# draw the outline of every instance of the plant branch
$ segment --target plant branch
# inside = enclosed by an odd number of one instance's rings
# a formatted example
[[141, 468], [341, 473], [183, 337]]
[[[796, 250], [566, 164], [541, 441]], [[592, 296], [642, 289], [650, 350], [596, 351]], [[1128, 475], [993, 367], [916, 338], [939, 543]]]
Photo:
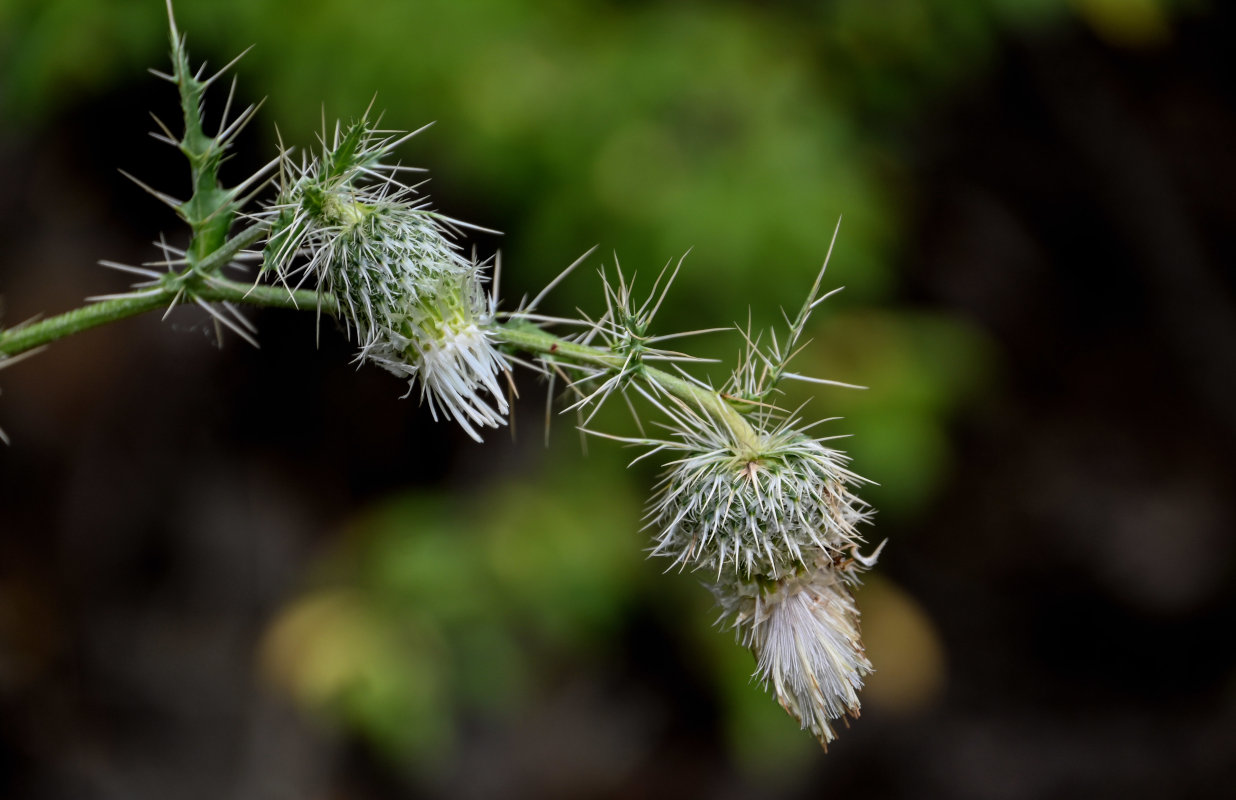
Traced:
[[339, 309], [332, 298], [307, 290], [290, 290], [283, 287], [242, 283], [218, 277], [212, 277], [190, 290], [170, 284], [153, 293], [100, 301], [44, 320], [0, 331], [0, 357], [8, 358], [86, 330], [154, 310], [192, 302], [195, 297], [208, 302], [228, 302], [258, 306], [298, 309], [317, 309], [334, 316]]
[[[254, 306], [318, 311], [331, 316], [338, 316], [339, 306], [333, 297], [310, 290], [293, 290], [278, 286], [249, 284], [212, 276], [190, 289], [172, 283], [151, 294], [111, 299], [95, 303], [34, 323], [0, 331], [0, 358], [9, 358], [92, 328], [170, 306], [192, 303], [195, 298], [208, 302], [229, 302]], [[624, 357], [606, 349], [584, 345], [555, 336], [525, 321], [517, 320], [495, 327], [497, 338], [504, 344], [525, 352], [579, 365], [589, 365], [611, 370], [623, 368]], [[717, 392], [704, 388], [681, 377], [645, 365], [635, 377], [667, 392], [715, 417], [729, 428], [740, 442], [752, 443], [756, 434], [742, 414]]]
[[[525, 321], [516, 320], [498, 327], [498, 340], [522, 351], [577, 364], [593, 365], [612, 370], [620, 370], [624, 368], [625, 356], [608, 350], [569, 341], [553, 335]], [[684, 378], [644, 364], [635, 376], [654, 388], [659, 388], [711, 415], [731, 431], [740, 445], [756, 447], [757, 434], [745, 417], [718, 392], [703, 387]]]

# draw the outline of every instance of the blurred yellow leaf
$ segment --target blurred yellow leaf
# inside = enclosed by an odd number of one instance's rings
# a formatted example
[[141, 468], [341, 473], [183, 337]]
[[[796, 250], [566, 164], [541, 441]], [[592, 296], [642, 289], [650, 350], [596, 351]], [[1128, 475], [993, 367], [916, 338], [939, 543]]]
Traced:
[[863, 637], [867, 653], [876, 670], [868, 680], [863, 693], [864, 702], [898, 713], [909, 714], [919, 711], [937, 702], [945, 686], [947, 667], [944, 646], [931, 619], [914, 598], [892, 582], [877, 575], [869, 578], [856, 593], [862, 616]]
[[1162, 44], [1170, 38], [1171, 31], [1167, 11], [1163, 6], [1162, 0], [1072, 0], [1078, 13], [1100, 37], [1112, 45], [1127, 47], [1144, 47]]

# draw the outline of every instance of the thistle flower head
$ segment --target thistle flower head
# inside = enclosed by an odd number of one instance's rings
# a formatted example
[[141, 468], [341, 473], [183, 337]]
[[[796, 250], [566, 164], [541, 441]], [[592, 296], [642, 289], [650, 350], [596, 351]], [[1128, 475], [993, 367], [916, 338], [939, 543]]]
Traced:
[[394, 175], [403, 168], [382, 162], [395, 146], [406, 139], [372, 127], [365, 119], [342, 130], [337, 128], [330, 146], [324, 143], [321, 156], [297, 164], [285, 153], [280, 169], [280, 196], [264, 213], [275, 218], [265, 254], [264, 270], [274, 271], [285, 284], [299, 286], [311, 279], [318, 289], [337, 298], [344, 311], [344, 325], [354, 332], [363, 349], [373, 344], [383, 330], [393, 326], [400, 304], [433, 288], [444, 276], [465, 274], [472, 270], [471, 262], [461, 254], [442, 218], [417, 201], [414, 189], [396, 182]]
[[874, 564], [878, 551], [869, 557], [858, 556], [856, 549], [850, 559], [839, 559], [822, 552], [798, 572], [773, 581], [723, 580], [712, 588], [722, 611], [721, 620], [732, 625], [740, 642], [751, 649], [757, 660], [756, 676], [773, 691], [778, 701], [805, 729], [810, 729], [824, 747], [836, 737], [831, 722], [846, 715], [857, 718], [861, 709], [857, 692], [872, 669], [860, 639], [859, 614], [848, 585], [857, 582], [857, 572]]
[[627, 440], [652, 447], [650, 453], [675, 453], [652, 499], [647, 516], [655, 538], [653, 554], [671, 558], [679, 567], [714, 571], [713, 590], [723, 615], [757, 659], [756, 675], [775, 694], [781, 705], [825, 746], [835, 738], [832, 721], [859, 714], [858, 692], [872, 668], [861, 643], [858, 611], [849, 590], [861, 570], [874, 565], [879, 549], [870, 558], [858, 555], [858, 525], [870, 517], [870, 508], [851, 491], [862, 479], [848, 469], [848, 458], [800, 425], [796, 413], [788, 413], [771, 402], [783, 379], [833, 383], [788, 372], [788, 364], [798, 351], [810, 314], [820, 303], [821, 272], [797, 316], [787, 319], [789, 334], [766, 333], [766, 340], [742, 330], [747, 349], [719, 395], [701, 382], [692, 381], [696, 404], [663, 402], [658, 395], [643, 393], [668, 416], [673, 436], [664, 440]]
[[279, 198], [264, 214], [275, 217], [265, 255], [267, 270], [273, 270], [285, 284], [313, 282], [320, 291], [337, 299], [345, 325], [360, 344], [358, 359], [372, 361], [398, 375], [420, 382], [422, 400], [428, 400], [432, 415], [456, 420], [473, 439], [481, 440], [476, 427], [497, 427], [504, 422], [508, 407], [497, 377], [510, 367], [495, 345], [492, 331], [495, 297], [485, 295], [480, 265], [463, 256], [452, 237], [456, 223], [429, 210], [412, 188], [396, 182], [394, 175], [402, 168], [385, 162], [392, 149], [407, 138], [378, 130], [364, 120], [337, 131], [318, 157], [297, 165], [285, 156]]
[[[682, 404], [677, 411], [662, 405], [677, 436], [669, 441], [644, 441], [658, 451], [681, 452], [681, 457], [669, 463], [648, 512], [656, 539], [655, 554], [668, 556], [683, 567], [712, 569], [720, 576], [729, 566], [738, 578], [780, 578], [810, 564], [810, 553], [840, 554], [861, 540], [855, 526], [869, 517], [869, 507], [850, 490], [864, 480], [849, 470], [847, 456], [807, 433], [794, 413], [789, 413], [770, 402], [784, 379], [833, 384], [837, 383], [788, 372], [789, 363], [801, 349], [800, 343], [812, 313], [831, 294], [819, 295], [827, 258], [796, 317], [785, 316], [789, 331], [780, 338], [769, 330], [766, 345], [748, 329], [741, 331], [747, 346], [720, 395], [722, 405], [696, 409]], [[746, 410], [742, 414], [730, 401], [736, 401]]]
[[691, 413], [674, 414], [679, 427], [677, 440], [658, 442], [658, 449], [682, 452], [682, 456], [670, 463], [648, 510], [656, 542], [653, 553], [671, 558], [682, 567], [712, 570], [719, 575], [728, 570], [741, 578], [790, 576], [807, 563], [811, 553], [840, 554], [861, 540], [855, 526], [869, 517], [868, 506], [849, 489], [863, 480], [846, 468], [848, 457], [794, 427], [792, 419], [742, 438], [713, 418]]

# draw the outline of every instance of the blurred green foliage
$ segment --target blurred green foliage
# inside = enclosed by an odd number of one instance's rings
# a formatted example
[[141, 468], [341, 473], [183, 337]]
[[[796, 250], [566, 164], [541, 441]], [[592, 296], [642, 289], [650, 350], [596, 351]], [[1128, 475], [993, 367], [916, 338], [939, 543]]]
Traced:
[[[439, 205], [445, 212], [501, 229], [506, 283], [516, 292], [534, 292], [576, 255], [595, 243], [644, 276], [693, 247], [680, 281], [661, 314], [662, 331], [729, 324], [752, 310], [757, 327], [798, 303], [825, 254], [836, 220], [845, 215], [825, 284], [849, 288], [821, 312], [800, 371], [870, 386], [870, 391], [816, 390], [809, 414], [846, 417], [820, 428], [820, 435], [849, 434], [856, 470], [882, 484], [865, 493], [890, 521], [913, 519], [948, 473], [948, 424], [991, 380], [1000, 360], [980, 331], [960, 321], [901, 306], [896, 265], [904, 256], [904, 224], [917, 199], [906, 158], [912, 122], [961, 85], [981, 78], [1008, 33], [1078, 21], [1120, 45], [1152, 42], [1163, 35], [1172, 10], [1190, 4], [1161, 0], [839, 0], [831, 2], [534, 2], [530, 0], [179, 0], [176, 13], [194, 56], [219, 66], [249, 44], [258, 45], [240, 66], [242, 92], [270, 97], [258, 123], [271, 139], [276, 121], [288, 143], [311, 146], [322, 103], [328, 118], [360, 115], [375, 94], [391, 128], [439, 124], [405, 147], [408, 160], [433, 168]], [[298, 695], [347, 721], [384, 751], [430, 757], [449, 747], [451, 722], [462, 709], [492, 714], [527, 701], [543, 686], [542, 655], [600, 659], [636, 593], [650, 592], [689, 609], [681, 627], [706, 641], [733, 738], [750, 763], [789, 759], [815, 746], [749, 680], [752, 659], [709, 625], [708, 597], [675, 594], [683, 586], [641, 563], [639, 520], [650, 472], [621, 470], [619, 448], [598, 442], [585, 469], [575, 448], [563, 443], [539, 477], [473, 499], [405, 494], [361, 516], [323, 566], [324, 573], [271, 629], [267, 664]], [[0, 4], [0, 118], [6, 128], [47, 124], [63, 109], [163, 66], [167, 49], [161, 4], [150, 0], [3, 0]], [[579, 275], [550, 299], [547, 311], [598, 307], [597, 283]], [[701, 354], [733, 357], [738, 341], [704, 341]]]
[[627, 489], [620, 468], [603, 461], [587, 471], [561, 464], [551, 472], [459, 496], [413, 492], [396, 496], [358, 518], [325, 555], [304, 594], [273, 623], [262, 654], [266, 673], [310, 705], [328, 710], [354, 725], [379, 748], [399, 757], [411, 755], [429, 761], [450, 746], [452, 721], [463, 713], [490, 719], [544, 694], [557, 680], [551, 665], [567, 661], [604, 663], [618, 646], [614, 636], [654, 573], [645, 567], [638, 537], [640, 497]]

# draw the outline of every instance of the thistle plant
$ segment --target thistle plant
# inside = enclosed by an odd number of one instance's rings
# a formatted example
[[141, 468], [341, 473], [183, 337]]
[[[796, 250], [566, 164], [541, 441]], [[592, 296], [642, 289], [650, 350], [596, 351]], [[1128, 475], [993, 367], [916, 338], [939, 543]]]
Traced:
[[[788, 711], [825, 746], [834, 739], [833, 721], [859, 713], [858, 691], [872, 668], [862, 647], [852, 589], [879, 554], [861, 555], [862, 533], [872, 511], [855, 493], [864, 482], [799, 409], [781, 407], [783, 382], [835, 383], [789, 371], [813, 313], [825, 300], [822, 268], [799, 311], [781, 332], [737, 328], [742, 344], [736, 365], [719, 389], [687, 371], [698, 359], [667, 345], [696, 332], [654, 336], [651, 327], [683, 263], [667, 264], [642, 301], [619, 265], [600, 273], [605, 310], [599, 317], [558, 318], [539, 313], [539, 302], [581, 259], [535, 298], [511, 311], [500, 311], [497, 278], [461, 248], [461, 233], [472, 226], [435, 213], [395, 157], [395, 149], [413, 135], [382, 129], [370, 114], [322, 132], [317, 149], [298, 155], [284, 148], [263, 168], [231, 188], [220, 183], [219, 168], [240, 129], [255, 116], [253, 106], [231, 116], [232, 87], [213, 136], [202, 121], [203, 96], [231, 66], [209, 78], [191, 69], [184, 40], [171, 21], [172, 71], [157, 74], [177, 86], [183, 117], [178, 135], [161, 122], [156, 137], [180, 150], [189, 161], [193, 194], [183, 201], [133, 180], [172, 207], [190, 228], [190, 244], [181, 252], [161, 243], [159, 257], [144, 265], [102, 264], [140, 277], [132, 288], [47, 320], [0, 330], [0, 369], [57, 339], [139, 313], [191, 303], [208, 310], [219, 326], [252, 343], [256, 331], [238, 310], [243, 304], [303, 309], [335, 322], [357, 344], [357, 363], [372, 362], [405, 379], [434, 417], [455, 421], [472, 439], [507, 422], [515, 367], [530, 367], [548, 378], [551, 399], [558, 381], [564, 381], [584, 431], [644, 448], [639, 458], [662, 459], [664, 472], [646, 508], [652, 555], [677, 569], [700, 573], [716, 597], [722, 620], [756, 656], [756, 674]], [[588, 428], [598, 409], [618, 398], [633, 412], [638, 437]], [[223, 271], [259, 263], [255, 277], [236, 281]], [[651, 438], [642, 420], [651, 414], [663, 435]]]

